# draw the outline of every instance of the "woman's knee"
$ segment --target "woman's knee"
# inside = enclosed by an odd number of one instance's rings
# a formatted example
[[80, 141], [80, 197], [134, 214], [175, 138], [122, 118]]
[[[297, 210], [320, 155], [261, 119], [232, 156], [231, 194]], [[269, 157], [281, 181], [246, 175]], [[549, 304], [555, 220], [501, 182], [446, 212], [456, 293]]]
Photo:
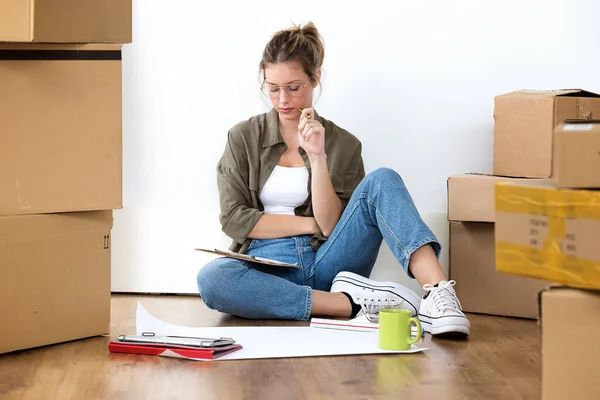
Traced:
[[404, 183], [400, 175], [394, 170], [390, 168], [385, 167], [381, 167], [373, 171], [366, 176], [366, 180], [367, 179], [377, 182], [388, 184], [392, 183], [399, 184], [404, 186]]
[[235, 268], [235, 261], [227, 258], [218, 258], [211, 261], [203, 267], [200, 270], [197, 275], [197, 284], [200, 296], [209, 308], [214, 308], [210, 306], [218, 301], [218, 296], [228, 290], [225, 286], [229, 280], [226, 272], [228, 269]]

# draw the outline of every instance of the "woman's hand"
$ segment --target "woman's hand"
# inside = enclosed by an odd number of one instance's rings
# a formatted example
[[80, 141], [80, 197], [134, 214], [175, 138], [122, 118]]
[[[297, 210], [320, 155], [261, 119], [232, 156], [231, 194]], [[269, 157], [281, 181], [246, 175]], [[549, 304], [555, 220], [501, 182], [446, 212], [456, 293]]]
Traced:
[[325, 129], [319, 121], [314, 119], [314, 108], [303, 109], [298, 127], [299, 140], [299, 144], [305, 151], [310, 159], [315, 159], [324, 155]]

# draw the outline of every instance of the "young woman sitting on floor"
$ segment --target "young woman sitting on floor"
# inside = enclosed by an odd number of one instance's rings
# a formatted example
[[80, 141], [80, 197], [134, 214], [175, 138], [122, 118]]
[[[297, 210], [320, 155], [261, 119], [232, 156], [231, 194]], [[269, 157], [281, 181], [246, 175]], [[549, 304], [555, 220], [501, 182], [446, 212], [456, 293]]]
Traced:
[[[302, 268], [275, 267], [228, 258], [217, 258], [201, 268], [197, 280], [200, 296], [209, 308], [247, 318], [265, 318], [307, 320], [312, 316], [353, 317], [361, 311], [372, 315], [384, 308], [404, 308], [419, 316], [425, 331], [434, 334], [469, 334], [470, 323], [463, 313], [453, 288], [454, 282], [448, 280], [438, 261], [441, 246], [429, 227], [422, 220], [399, 174], [388, 168], [377, 169], [365, 176], [360, 141], [350, 133], [318, 114], [313, 108], [313, 91], [319, 85], [324, 54], [323, 42], [315, 26], [310, 22], [302, 27], [295, 27], [277, 32], [265, 47], [260, 64], [263, 81], [262, 90], [271, 100], [273, 107], [270, 112], [254, 116], [232, 127], [228, 134], [226, 146], [217, 168], [221, 212], [220, 221], [224, 232], [234, 240], [230, 250], [298, 265]], [[398, 283], [368, 280], [384, 239], [407, 275], [417, 279], [427, 293], [422, 298], [410, 289]]]

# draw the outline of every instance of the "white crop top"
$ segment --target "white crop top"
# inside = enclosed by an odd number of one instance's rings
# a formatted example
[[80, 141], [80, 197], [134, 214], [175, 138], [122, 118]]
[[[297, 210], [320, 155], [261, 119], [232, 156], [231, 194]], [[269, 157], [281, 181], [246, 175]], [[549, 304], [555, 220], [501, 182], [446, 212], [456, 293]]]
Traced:
[[260, 200], [264, 207], [265, 214], [280, 214], [295, 215], [294, 209], [304, 203], [308, 197], [308, 171], [306, 167], [300, 167], [296, 168], [290, 167], [284, 167], [276, 165], [264, 186], [260, 194]]

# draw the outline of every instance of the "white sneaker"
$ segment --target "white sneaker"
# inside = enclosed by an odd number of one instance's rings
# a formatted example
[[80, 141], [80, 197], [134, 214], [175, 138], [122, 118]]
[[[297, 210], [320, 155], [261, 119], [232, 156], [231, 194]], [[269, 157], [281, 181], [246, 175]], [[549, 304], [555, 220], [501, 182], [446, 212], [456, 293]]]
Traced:
[[412, 290], [397, 283], [391, 282], [378, 282], [354, 273], [344, 271], [337, 274], [334, 280], [330, 292], [344, 292], [351, 296], [354, 302], [361, 307], [367, 318], [374, 320], [377, 319], [378, 312], [382, 309], [396, 308], [409, 310], [414, 317], [417, 313], [421, 302], [420, 296]]
[[422, 298], [419, 314], [419, 318], [425, 331], [433, 335], [450, 334], [470, 335], [470, 322], [464, 314], [459, 301], [453, 288], [456, 282], [453, 280], [450, 281], [441, 281], [436, 287], [429, 284], [424, 285], [423, 288], [428, 293]]

